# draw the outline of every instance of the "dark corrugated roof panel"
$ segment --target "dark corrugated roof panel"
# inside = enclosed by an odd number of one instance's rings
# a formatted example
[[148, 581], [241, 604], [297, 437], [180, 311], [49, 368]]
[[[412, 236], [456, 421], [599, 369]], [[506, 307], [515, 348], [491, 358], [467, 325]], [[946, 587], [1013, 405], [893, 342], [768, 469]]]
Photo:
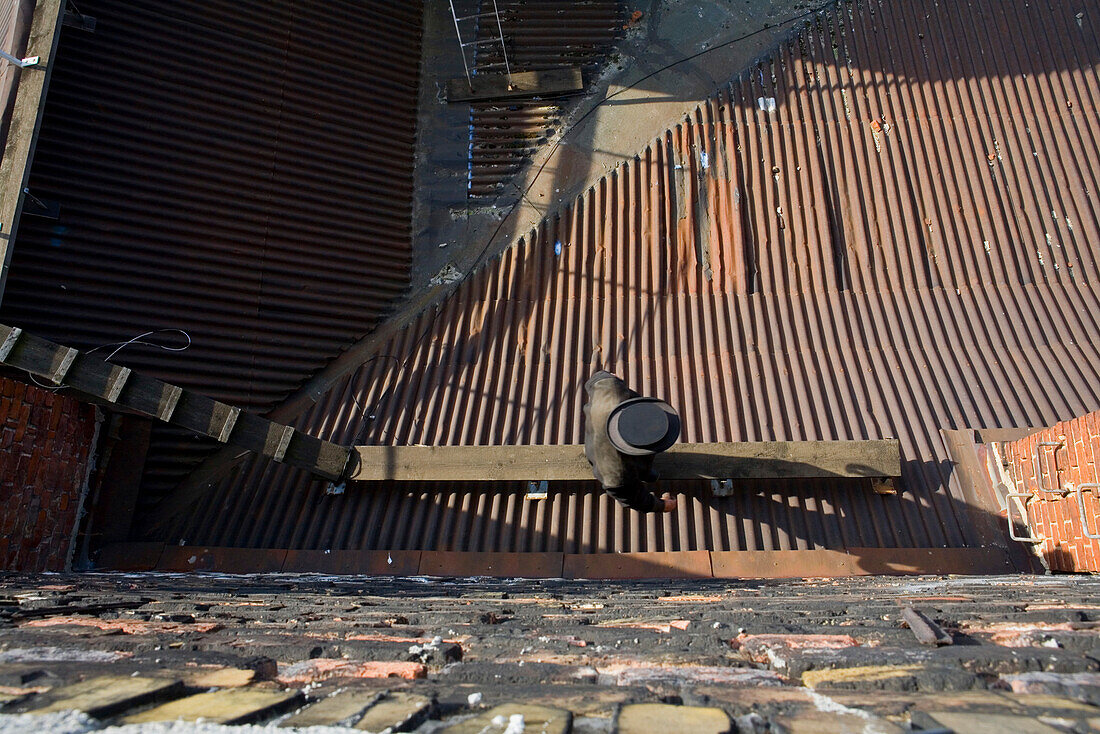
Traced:
[[599, 367], [617, 372], [638, 390], [670, 400], [683, 414], [683, 441], [900, 438], [903, 446], [903, 494], [883, 498], [858, 481], [743, 484], [739, 496], [714, 499], [706, 486], [683, 485], [676, 514], [646, 517], [618, 506], [591, 484], [554, 486], [547, 502], [525, 501], [521, 486], [363, 485], [331, 497], [302, 474], [261, 461], [247, 463], [172, 534], [193, 544], [309, 548], [400, 548], [582, 552], [980, 545], [973, 498], [958, 480], [940, 429], [1042, 425], [1100, 408], [1100, 294], [1096, 285], [1100, 230], [1094, 197], [1100, 153], [1100, 47], [1094, 22], [1068, 0], [883, 3], [843, 3], [802, 29], [796, 37], [474, 277], [439, 311], [424, 316], [298, 422], [304, 430], [344, 443], [481, 445], [582, 442], [583, 380]]
[[115, 360], [252, 410], [270, 408], [353, 341], [367, 333], [409, 282], [413, 155], [422, 7], [420, 3], [204, 0], [200, 2], [84, 0], [79, 9], [98, 20], [94, 34], [67, 28], [63, 34], [30, 183], [34, 197], [61, 205], [60, 220], [24, 217], [3, 304], [4, 319], [53, 340], [85, 349], [127, 339], [154, 329], [177, 328], [189, 332], [194, 344], [184, 353], [129, 347]]

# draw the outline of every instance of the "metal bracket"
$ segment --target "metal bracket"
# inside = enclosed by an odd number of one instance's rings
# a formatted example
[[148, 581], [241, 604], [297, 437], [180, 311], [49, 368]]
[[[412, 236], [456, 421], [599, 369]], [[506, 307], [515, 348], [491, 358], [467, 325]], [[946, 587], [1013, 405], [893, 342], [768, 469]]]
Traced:
[[[1011, 500], [1016, 500], [1016, 504], [1020, 509], [1023, 520], [1024, 527], [1028, 528], [1027, 508], [1027, 504], [1036, 497], [1029, 493], [1011, 492], [1005, 497], [1009, 501], [1006, 510], [1006, 518], [1010, 537], [1018, 542], [1031, 543], [1041, 543], [1045, 541], [1045, 537], [1024, 537], [1015, 535], [1012, 513], [1012, 504]], [[1021, 499], [1025, 499], [1023, 503], [1018, 502]]]
[[53, 374], [45, 376], [55, 385], [61, 385], [66, 375], [67, 375], [79, 353], [77, 349], [69, 347], [64, 353], [60, 361], [54, 368]]
[[24, 193], [26, 197], [23, 206], [23, 214], [30, 216], [36, 216], [54, 220], [59, 219], [61, 207], [59, 202], [42, 200], [33, 194], [29, 188], [24, 188]]
[[63, 25], [66, 27], [71, 27], [88, 32], [94, 33], [96, 28], [97, 22], [96, 17], [81, 14], [73, 10], [66, 9], [63, 18]]
[[733, 479], [712, 479], [711, 482], [712, 493], [714, 497], [727, 497], [733, 494]]
[[891, 477], [881, 477], [877, 478], [872, 478], [872, 489], [876, 495], [897, 495], [898, 492], [895, 480]]
[[31, 56], [20, 59], [0, 49], [0, 58], [6, 60], [10, 63], [20, 68], [27, 68], [37, 66], [40, 61], [40, 56]]
[[13, 327], [0, 345], [0, 362], [6, 360], [14, 348], [22, 333], [22, 329], [18, 327]]
[[1039, 491], [1064, 497], [1072, 491], [1064, 487], [1047, 487], [1043, 485], [1041, 470], [1040, 455], [1044, 448], [1052, 448], [1051, 457], [1053, 464], [1053, 473], [1056, 477], [1058, 471], [1057, 467], [1056, 454], [1057, 450], [1065, 445], [1064, 440], [1054, 442], [1050, 441], [1038, 442], [1032, 455], [1036, 484]]
[[545, 479], [541, 481], [529, 481], [527, 485], [527, 491], [525, 495], [525, 500], [546, 500], [548, 497], [548, 483]]
[[1077, 500], [1079, 508], [1080, 518], [1084, 535], [1087, 539], [1100, 539], [1100, 526], [1097, 533], [1090, 533], [1089, 528], [1088, 519], [1085, 507], [1084, 492], [1086, 488], [1090, 489], [1100, 495], [1100, 483], [1085, 483], [1077, 486], [1076, 489]]

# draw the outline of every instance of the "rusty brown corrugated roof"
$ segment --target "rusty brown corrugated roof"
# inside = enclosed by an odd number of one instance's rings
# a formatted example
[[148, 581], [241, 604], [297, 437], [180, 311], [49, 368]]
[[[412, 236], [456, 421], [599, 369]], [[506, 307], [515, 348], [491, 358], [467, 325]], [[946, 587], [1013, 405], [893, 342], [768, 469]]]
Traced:
[[738, 497], [713, 498], [705, 486], [680, 486], [680, 509], [672, 516], [642, 516], [612, 503], [592, 485], [554, 487], [548, 502], [526, 502], [518, 486], [361, 486], [333, 498], [301, 474], [260, 462], [247, 463], [172, 534], [191, 543], [267, 547], [575, 551], [970, 546], [986, 543], [971, 510], [990, 499], [971, 496], [956, 475], [939, 429], [1044, 425], [1100, 407], [1096, 272], [1098, 225], [1095, 200], [1100, 56], [1095, 20], [1065, 0], [1016, 5], [996, 1], [887, 3], [842, 3], [804, 27], [794, 38], [475, 276], [437, 313], [426, 314], [298, 421], [302, 429], [344, 443], [439, 444], [577, 443], [581, 441], [581, 385], [599, 367], [616, 371], [638, 390], [667, 399], [682, 411], [685, 441], [900, 438], [903, 446], [903, 494], [877, 497], [858, 481], [744, 485]]
[[[61, 219], [23, 218], [2, 308], [5, 319], [44, 336], [85, 349], [165, 328], [185, 329], [194, 341], [185, 353], [133, 348], [120, 352], [115, 360], [256, 411], [270, 408], [353, 341], [367, 333], [409, 283], [413, 155], [422, 7], [420, 3], [262, 1], [142, 2], [86, 0], [79, 10], [98, 19], [95, 32], [64, 30], [29, 186], [34, 197], [61, 205]], [[178, 346], [184, 339], [166, 334], [163, 338]]]

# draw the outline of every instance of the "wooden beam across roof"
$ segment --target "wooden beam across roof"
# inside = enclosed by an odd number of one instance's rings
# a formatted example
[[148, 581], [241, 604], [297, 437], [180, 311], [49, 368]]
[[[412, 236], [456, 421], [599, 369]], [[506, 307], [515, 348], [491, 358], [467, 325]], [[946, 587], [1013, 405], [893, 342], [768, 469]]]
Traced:
[[580, 68], [563, 68], [537, 71], [490, 74], [479, 74], [471, 78], [469, 83], [465, 77], [449, 80], [447, 87], [447, 96], [448, 102], [484, 101], [556, 96], [583, 91], [584, 87]]
[[[838, 477], [894, 478], [901, 475], [900, 445], [896, 439], [860, 441], [817, 441], [678, 444], [656, 458], [655, 467], [663, 479], [784, 479]], [[532, 446], [357, 446], [358, 463], [349, 476], [350, 480], [435, 481], [577, 481], [593, 479], [592, 469], [585, 458], [583, 445], [541, 445]]]
[[[594, 478], [581, 445], [504, 446], [342, 446], [313, 437], [197, 393], [130, 370], [8, 326], [0, 325], [0, 362], [111, 405], [164, 421], [334, 480], [381, 481], [585, 481]], [[655, 468], [665, 479], [787, 479], [837, 477], [886, 479], [901, 476], [900, 446], [896, 439], [860, 441], [820, 441], [681, 444], [656, 457]], [[194, 498], [176, 497], [180, 503]]]

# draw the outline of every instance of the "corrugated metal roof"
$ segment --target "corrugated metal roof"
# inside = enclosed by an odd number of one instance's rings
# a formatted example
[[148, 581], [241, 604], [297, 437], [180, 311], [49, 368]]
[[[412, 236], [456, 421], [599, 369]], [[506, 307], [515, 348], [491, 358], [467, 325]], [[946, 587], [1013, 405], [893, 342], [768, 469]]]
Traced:
[[187, 330], [194, 342], [185, 353], [135, 348], [118, 353], [117, 361], [253, 410], [270, 408], [354, 340], [365, 335], [408, 284], [416, 97], [422, 5], [418, 3], [203, 0], [197, 3], [84, 0], [79, 10], [98, 19], [95, 33], [67, 30], [63, 35], [30, 182], [34, 196], [61, 204], [61, 219], [24, 218], [3, 303], [4, 318], [48, 338], [85, 349], [165, 327]]
[[1094, 20], [1068, 0], [1009, 5], [996, 1], [891, 3], [870, 1], [837, 5], [560, 213], [462, 285], [439, 312], [426, 314], [298, 421], [306, 431], [344, 443], [441, 444], [580, 443], [582, 383], [596, 368], [616, 371], [635, 389], [667, 399], [681, 411], [684, 441], [901, 438], [903, 449], [902, 495], [879, 497], [859, 482], [745, 484], [739, 497], [713, 498], [705, 486], [683, 486], [675, 515], [643, 516], [618, 506], [589, 484], [553, 487], [548, 502], [525, 501], [520, 486], [356, 486], [333, 498], [301, 474], [257, 460], [245, 465], [171, 535], [196, 544], [308, 548], [608, 551], [967, 546], [983, 543], [971, 517], [991, 499], [970, 496], [955, 475], [940, 429], [1044, 425], [1100, 407], [1100, 296], [1094, 283], [1100, 229], [1095, 202], [1100, 52]]

